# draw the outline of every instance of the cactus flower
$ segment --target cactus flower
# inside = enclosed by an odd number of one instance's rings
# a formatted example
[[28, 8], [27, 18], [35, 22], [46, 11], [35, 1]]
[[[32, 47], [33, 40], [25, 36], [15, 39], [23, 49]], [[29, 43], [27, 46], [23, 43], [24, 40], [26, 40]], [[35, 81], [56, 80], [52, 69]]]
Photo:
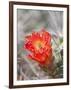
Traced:
[[45, 29], [43, 30], [38, 31], [40, 32], [34, 32], [31, 34], [27, 36], [26, 35], [25, 46], [24, 44], [25, 48], [26, 49], [31, 52], [30, 53], [29, 56], [28, 54], [29, 58], [32, 58], [30, 59], [34, 60], [41, 64], [47, 64], [45, 63], [50, 64], [51, 63], [52, 53], [51, 39], [51, 36], [49, 32], [45, 31]]

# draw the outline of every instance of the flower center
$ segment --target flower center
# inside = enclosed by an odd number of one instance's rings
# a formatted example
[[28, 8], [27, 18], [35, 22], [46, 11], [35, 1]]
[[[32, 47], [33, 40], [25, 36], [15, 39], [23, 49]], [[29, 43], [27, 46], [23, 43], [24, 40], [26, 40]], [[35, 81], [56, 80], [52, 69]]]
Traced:
[[42, 41], [36, 41], [35, 44], [35, 48], [38, 50], [42, 48], [43, 47], [45, 46], [43, 45]]

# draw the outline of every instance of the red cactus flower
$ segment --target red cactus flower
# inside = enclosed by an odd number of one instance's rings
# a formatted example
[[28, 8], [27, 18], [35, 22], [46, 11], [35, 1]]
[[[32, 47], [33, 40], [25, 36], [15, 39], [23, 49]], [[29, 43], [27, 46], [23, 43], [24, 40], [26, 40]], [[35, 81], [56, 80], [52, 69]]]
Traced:
[[26, 37], [25, 48], [31, 52], [30, 56], [29, 54], [28, 56], [32, 59], [40, 63], [41, 64], [46, 64], [44, 63], [50, 64], [52, 55], [51, 41], [51, 36], [49, 32], [48, 34], [48, 32], [44, 30], [43, 32], [42, 30], [39, 32], [34, 32], [30, 35]]

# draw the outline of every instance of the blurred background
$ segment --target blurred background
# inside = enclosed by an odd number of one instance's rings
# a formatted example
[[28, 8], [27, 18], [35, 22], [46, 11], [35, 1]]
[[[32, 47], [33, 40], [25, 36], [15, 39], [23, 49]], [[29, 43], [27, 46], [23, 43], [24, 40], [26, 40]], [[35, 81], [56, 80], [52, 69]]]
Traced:
[[[63, 78], [63, 11], [58, 11], [42, 10], [38, 10], [22, 9], [17, 9], [17, 31], [18, 29], [17, 34], [17, 79], [20, 80], [33, 80], [44, 79], [59, 78]], [[44, 29], [45, 27], [47, 31], [50, 32], [50, 33], [52, 37], [52, 44], [53, 52], [54, 60], [54, 64], [56, 67], [54, 71], [54, 73], [53, 71], [50, 75], [49, 72], [46, 72], [41, 68], [40, 67], [37, 62], [36, 62], [32, 60], [27, 60], [29, 59], [25, 56], [29, 53], [27, 51], [22, 48], [24, 48], [25, 36], [30, 34], [34, 31], [38, 32], [38, 31], [42, 30], [40, 29], [44, 27]], [[54, 77], [53, 78], [53, 73], [56, 76]]]

